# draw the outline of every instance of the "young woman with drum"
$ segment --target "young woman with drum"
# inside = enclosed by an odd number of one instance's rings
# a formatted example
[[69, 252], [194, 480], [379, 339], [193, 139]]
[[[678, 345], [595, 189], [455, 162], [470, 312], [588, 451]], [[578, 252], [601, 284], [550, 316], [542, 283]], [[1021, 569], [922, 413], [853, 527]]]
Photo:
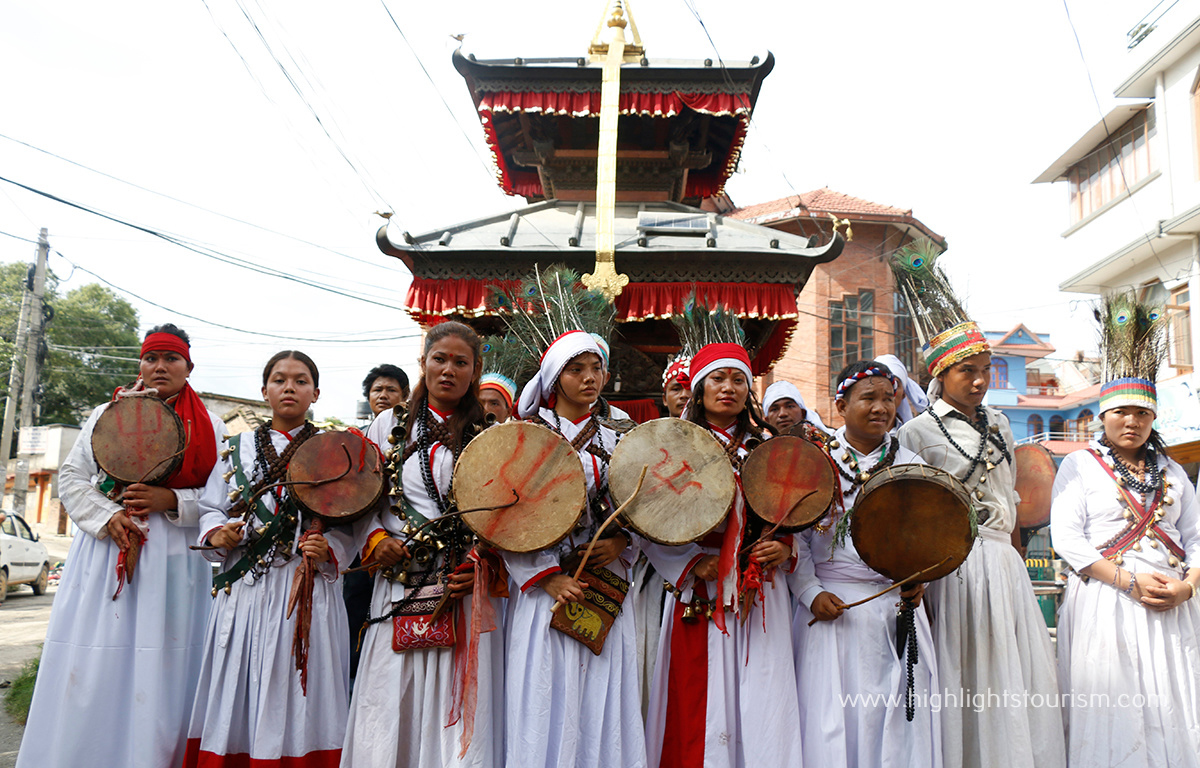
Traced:
[[[617, 443], [617, 433], [601, 422], [595, 407], [605, 376], [601, 349], [591, 334], [577, 330], [561, 334], [542, 355], [540, 368], [519, 397], [518, 414], [560, 433], [578, 453], [586, 479], [588, 502], [575, 529], [558, 545], [526, 554], [503, 553], [514, 586], [507, 640], [506, 703], [507, 765], [558, 767], [645, 766], [645, 744], [638, 680], [634, 611], [617, 605], [627, 590], [631, 564], [638, 554], [631, 535], [619, 529], [601, 539], [589, 558], [584, 576], [576, 581], [571, 572], [581, 553], [609, 513], [608, 460]], [[614, 600], [608, 604], [617, 614], [604, 624], [596, 617], [596, 626], [560, 625], [561, 617], [598, 616], [584, 592], [589, 586]], [[550, 627], [555, 604], [561, 608], [554, 617], [556, 628]]]
[[1154, 379], [1160, 359], [1155, 348], [1155, 321], [1135, 315], [1126, 322], [1147, 325], [1151, 338], [1137, 338], [1131, 346], [1148, 352], [1138, 365], [1121, 365], [1114, 341], [1105, 338], [1106, 371], [1111, 378], [1101, 388], [1099, 411], [1103, 433], [1086, 448], [1065, 457], [1054, 482], [1051, 528], [1054, 549], [1073, 568], [1058, 619], [1058, 652], [1060, 683], [1068, 716], [1068, 758], [1070, 765], [1200, 766], [1200, 599], [1196, 599], [1200, 576], [1200, 509], [1192, 483], [1180, 465], [1167, 455], [1162, 439], [1153, 426], [1158, 409]]
[[[393, 446], [388, 463], [400, 477], [399, 487], [393, 482], [391, 508], [373, 519], [363, 561], [376, 569], [369, 624], [362, 638], [362, 652], [342, 758], [342, 766], [410, 766], [417, 768], [502, 765], [503, 759], [503, 634], [497, 630], [504, 610], [492, 593], [500, 568], [474, 544], [473, 536], [458, 517], [441, 518], [450, 508], [452, 472], [462, 448], [484, 425], [484, 412], [478, 398], [481, 357], [481, 340], [471, 328], [458, 322], [442, 322], [427, 333], [408, 420], [400, 422], [393, 411], [382, 412], [367, 433], [378, 445]], [[409, 533], [424, 526], [421, 538], [404, 546]]]
[[[798, 563], [791, 581], [799, 603], [793, 626], [796, 669], [805, 760], [809, 765], [900, 766], [941, 766], [940, 723], [928, 705], [915, 707], [912, 722], [906, 722], [904, 700], [907, 678], [904, 654], [898, 654], [896, 597], [886, 596], [846, 611], [845, 604], [874, 595], [892, 583], [862, 562], [842, 516], [835, 514], [798, 535]], [[889, 433], [895, 410], [897, 381], [886, 367], [876, 362], [855, 362], [839, 373], [835, 404], [846, 425], [836, 431], [829, 450], [840, 476], [841, 503], [834, 506], [850, 517], [863, 484], [875, 473], [892, 465], [924, 463]], [[914, 611], [918, 652], [914, 675], [914, 692], [924, 700], [938, 689], [931, 630], [923, 610]], [[924, 593], [924, 584], [902, 590], [899, 596], [915, 608]]]
[[[207, 631], [207, 646], [190, 723], [186, 766], [247, 765], [335, 765], [342, 747], [348, 706], [348, 626], [339, 580], [339, 564], [350, 563], [356, 549], [356, 527], [336, 527], [323, 534], [309, 530], [309, 522], [283, 484], [292, 455], [319, 430], [305, 419], [310, 406], [319, 396], [319, 370], [305, 353], [289, 350], [274, 354], [264, 367], [262, 393], [272, 410], [271, 422], [230, 438], [230, 446], [210, 476], [201, 501], [200, 545], [212, 546], [203, 554], [222, 566], [212, 589], [214, 600]], [[293, 636], [302, 612], [289, 616], [289, 598], [295, 587], [297, 570], [307, 558], [318, 564], [312, 594], [309, 652], [303, 678], [293, 661]]]
[[[792, 601], [783, 571], [795, 563], [791, 535], [761, 538], [760, 526], [749, 524], [744, 496], [739, 487], [726, 520], [699, 542], [681, 546], [646, 545], [650, 561], [670, 584], [647, 721], [647, 745], [651, 766], [801, 766], [802, 753], [791, 638]], [[736, 472], [749, 452], [749, 441], [765, 438], [772, 430], [757, 414], [751, 395], [752, 376], [749, 356], [739, 344], [720, 343], [703, 346], [692, 358], [689, 370], [693, 394], [686, 417], [710, 432], [723, 446]]]
[[[96, 407], [59, 472], [60, 493], [66, 509], [78, 527], [50, 619], [35, 692], [18, 761], [21, 766], [106, 764], [155, 767], [182, 763], [187, 723], [204, 646], [204, 625], [209, 612], [211, 573], [207, 563], [187, 551], [197, 532], [201, 491], [217, 458], [217, 437], [225, 434], [224, 422], [207, 410], [187, 381], [193, 368], [187, 334], [170, 323], [150, 330], [142, 345], [137, 384], [117, 392], [117, 398], [147, 394], [166, 403], [178, 417], [179, 443], [184, 445], [181, 464], [157, 485], [134, 482], [122, 488], [110, 478], [96, 458], [124, 452], [142, 453], [142, 444], [159, 442], [157, 431], [118, 424], [95, 431], [111, 404]], [[131, 539], [143, 541], [136, 571], [125, 568]], [[119, 565], [131, 578], [114, 600]], [[155, 474], [157, 457], [145, 468]]]

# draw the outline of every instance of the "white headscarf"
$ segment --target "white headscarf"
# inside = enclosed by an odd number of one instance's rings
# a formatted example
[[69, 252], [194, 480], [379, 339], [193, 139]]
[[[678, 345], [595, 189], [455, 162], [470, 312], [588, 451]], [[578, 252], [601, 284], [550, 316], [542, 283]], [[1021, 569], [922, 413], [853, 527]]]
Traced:
[[910, 379], [906, 368], [899, 358], [891, 354], [885, 354], [875, 358], [876, 361], [887, 366], [900, 382], [904, 389], [906, 396], [897, 409], [897, 426], [909, 421], [928, 407], [930, 400], [918, 384]]
[[547, 403], [563, 370], [572, 359], [581, 354], [591, 352], [603, 359], [602, 350], [591, 335], [582, 331], [572, 331], [562, 335], [552, 343], [542, 356], [541, 364], [538, 371], [522, 390], [517, 409], [518, 417], [528, 418], [536, 414], [541, 406]]
[[799, 407], [805, 411], [804, 420], [826, 432], [831, 432], [824, 424], [816, 410], [808, 409], [802, 396], [797, 387], [788, 381], [781, 380], [773, 383], [765, 390], [762, 404], [764, 415], [769, 411], [771, 404], [782, 399], [793, 399]]

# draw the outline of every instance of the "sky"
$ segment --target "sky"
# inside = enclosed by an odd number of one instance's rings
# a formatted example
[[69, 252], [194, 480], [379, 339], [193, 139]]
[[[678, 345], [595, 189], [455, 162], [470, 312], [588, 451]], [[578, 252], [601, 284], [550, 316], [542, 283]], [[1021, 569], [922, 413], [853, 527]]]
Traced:
[[[191, 334], [197, 390], [257, 399], [264, 361], [279, 348], [308, 351], [322, 370], [316, 417], [353, 421], [365, 372], [382, 362], [399, 364], [415, 377], [420, 330], [400, 309], [411, 277], [402, 263], [379, 252], [374, 238], [385, 210], [406, 230], [420, 233], [524, 205], [500, 191], [467, 89], [450, 61], [457, 45], [481, 58], [583, 55], [602, 11], [603, 0], [411, 3], [394, 0], [213, 0], [25, 3], [8, 0], [0, 8], [0, 176], [187, 244], [186, 248], [0, 180], [0, 263], [33, 260], [38, 228], [49, 229], [52, 269], [63, 291], [102, 280], [137, 307], [143, 328], [174, 321]], [[689, 0], [633, 0], [633, 13], [649, 57], [742, 60], [771, 51], [778, 61], [763, 85], [740, 166], [726, 190], [742, 206], [823, 187], [911, 211], [951, 244], [942, 262], [976, 320], [990, 330], [1025, 324], [1050, 336], [1063, 358], [1095, 345], [1085, 296], [1058, 293], [1057, 283], [1076, 270], [1060, 265], [1067, 219], [1066, 184], [1032, 185], [1031, 181], [1114, 105], [1113, 88], [1134, 67], [1125, 34], [1157, 0], [1019, 0], [1003, 4], [843, 0], [839, 3]], [[1198, 0], [1162, 1], [1154, 16], [1171, 7], [1163, 22], [1200, 13]], [[1162, 32], [1142, 44], [1158, 48]]]

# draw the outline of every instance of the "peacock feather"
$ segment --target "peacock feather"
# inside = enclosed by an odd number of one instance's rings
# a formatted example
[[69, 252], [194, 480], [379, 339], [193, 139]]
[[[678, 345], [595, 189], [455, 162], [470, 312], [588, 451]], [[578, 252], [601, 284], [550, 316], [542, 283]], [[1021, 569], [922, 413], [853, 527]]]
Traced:
[[488, 336], [483, 339], [482, 353], [483, 373], [498, 373], [510, 379], [520, 386], [531, 377], [535, 369], [524, 345], [512, 335], [504, 336]]
[[615, 306], [600, 294], [583, 287], [578, 273], [558, 263], [542, 271], [536, 264], [532, 273], [510, 287], [494, 287], [488, 305], [502, 316], [509, 330], [506, 336], [515, 340], [524, 350], [535, 369], [543, 352], [560, 336], [568, 331], [579, 330], [599, 335], [607, 341], [610, 337], [615, 324]]
[[1128, 377], [1144, 378], [1155, 382], [1159, 366], [1166, 357], [1168, 340], [1165, 307], [1140, 300], [1133, 291], [1104, 296], [1100, 307], [1095, 313], [1100, 329], [1105, 381]]
[[939, 333], [970, 320], [943, 271], [936, 263], [942, 252], [937, 245], [927, 239], [922, 239], [895, 251], [889, 261], [896, 283], [896, 287], [903, 297], [913, 320], [919, 343], [925, 344]]
[[710, 309], [693, 289], [686, 299], [681, 312], [670, 317], [671, 321], [678, 331], [682, 348], [681, 355], [689, 357], [693, 356], [705, 345], [715, 343], [734, 343], [745, 346], [745, 335], [736, 314], [718, 303]]

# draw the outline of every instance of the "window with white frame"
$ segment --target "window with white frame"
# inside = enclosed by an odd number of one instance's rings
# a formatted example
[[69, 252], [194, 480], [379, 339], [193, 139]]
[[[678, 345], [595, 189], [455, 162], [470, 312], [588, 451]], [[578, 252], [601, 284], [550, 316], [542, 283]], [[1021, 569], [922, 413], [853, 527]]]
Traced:
[[1074, 224], [1123, 194], [1129, 189], [1152, 174], [1155, 168], [1151, 154], [1151, 143], [1156, 131], [1154, 111], [1152, 106], [1140, 112], [1113, 132], [1104, 143], [1068, 170], [1070, 219]]

